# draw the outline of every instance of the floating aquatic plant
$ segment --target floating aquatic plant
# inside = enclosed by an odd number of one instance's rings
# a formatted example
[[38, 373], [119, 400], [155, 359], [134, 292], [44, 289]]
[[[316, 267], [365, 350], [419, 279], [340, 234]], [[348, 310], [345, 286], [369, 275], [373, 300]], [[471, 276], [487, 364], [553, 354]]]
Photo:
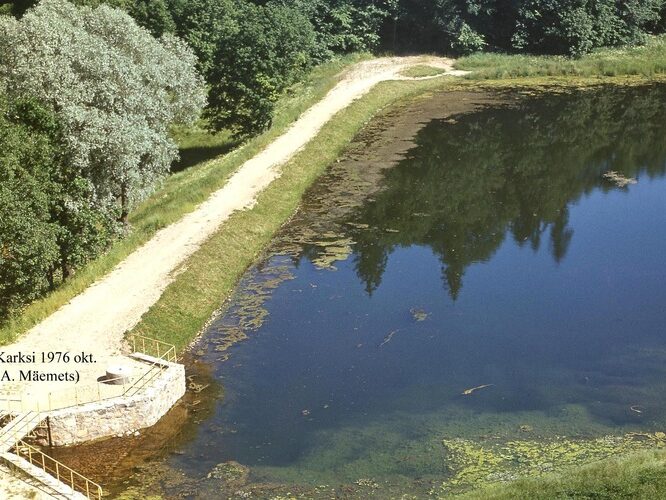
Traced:
[[425, 320], [429, 317], [429, 313], [427, 312], [423, 309], [418, 307], [410, 308], [410, 312], [412, 316], [415, 321], [420, 322]]

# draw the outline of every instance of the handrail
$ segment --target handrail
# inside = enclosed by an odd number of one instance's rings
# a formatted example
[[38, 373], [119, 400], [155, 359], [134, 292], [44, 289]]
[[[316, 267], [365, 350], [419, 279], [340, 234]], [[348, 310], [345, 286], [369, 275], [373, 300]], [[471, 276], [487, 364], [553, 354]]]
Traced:
[[28, 444], [21, 440], [16, 443], [15, 450], [16, 455], [25, 459], [30, 463], [38, 467], [58, 480], [68, 486], [73, 490], [83, 494], [89, 499], [96, 499], [101, 500], [103, 493], [102, 487], [98, 484], [36, 448]]
[[[177, 362], [177, 352], [174, 345], [155, 339], [136, 334], [130, 334], [129, 338], [132, 342], [133, 352], [139, 352], [170, 362]], [[141, 349], [136, 348], [141, 344]], [[149, 353], [147, 346], [151, 348]]]
[[[13, 419], [0, 430], [0, 442], [3, 449], [0, 451], [4, 451], [9, 448], [13, 447], [15, 443], [19, 441], [35, 429], [43, 419], [38, 413], [32, 412], [25, 413]], [[32, 420], [31, 416], [37, 417]], [[7, 431], [7, 427], [9, 427], [9, 431]]]
[[[177, 362], [177, 351], [174, 345], [158, 340], [139, 335], [133, 334], [128, 337], [131, 342], [132, 352], [137, 353], [142, 353], [157, 359], [157, 362], [152, 362], [147, 370], [135, 380], [128, 383], [126, 377], [117, 377], [104, 380], [106, 387], [105, 391], [114, 393], [102, 395], [102, 383], [85, 385], [81, 387], [74, 386], [56, 391], [52, 391], [47, 394], [47, 402], [45, 406], [37, 399], [35, 404], [34, 398], [23, 393], [18, 397], [14, 395], [0, 395], [0, 409], [8, 411], [21, 411], [31, 410], [39, 412], [44, 411], [50, 411], [79, 406], [86, 404], [104, 401], [127, 395], [135, 395], [157, 376], [164, 366], [158, 361], [165, 361], [171, 363]], [[122, 391], [112, 391], [114, 384], [109, 384], [109, 382], [121, 380], [123, 384], [117, 384], [118, 389], [122, 386]], [[74, 401], [73, 404], [58, 405], [58, 400]], [[68, 397], [62, 396], [69, 393]]]

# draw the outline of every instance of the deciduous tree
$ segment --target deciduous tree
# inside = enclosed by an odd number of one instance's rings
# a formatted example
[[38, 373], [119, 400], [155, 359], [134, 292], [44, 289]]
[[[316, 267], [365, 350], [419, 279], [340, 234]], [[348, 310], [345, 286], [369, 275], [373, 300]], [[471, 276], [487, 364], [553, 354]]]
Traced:
[[120, 205], [121, 217], [124, 222], [132, 205], [150, 193], [167, 172], [178, 149], [168, 135], [168, 127], [174, 123], [189, 123], [197, 118], [205, 102], [205, 90], [203, 80], [195, 69], [196, 58], [184, 42], [168, 34], [157, 40], [123, 11], [103, 5], [95, 8], [75, 6], [64, 0], [44, 0], [19, 19], [0, 18], [0, 79], [10, 98], [35, 97], [55, 112], [61, 124], [70, 163], [92, 182], [95, 197], [101, 206], [115, 200]]

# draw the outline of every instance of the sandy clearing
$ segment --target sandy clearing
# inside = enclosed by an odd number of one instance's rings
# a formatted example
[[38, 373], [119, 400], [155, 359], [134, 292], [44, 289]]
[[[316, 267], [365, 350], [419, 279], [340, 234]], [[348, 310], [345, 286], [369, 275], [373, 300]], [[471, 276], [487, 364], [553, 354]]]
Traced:
[[[398, 74], [411, 65], [428, 64], [446, 69], [448, 74], [460, 74], [452, 70], [450, 59], [420, 56], [399, 58], [379, 58], [359, 63], [346, 72], [343, 78], [322, 100], [300, 116], [290, 128], [261, 152], [241, 166], [223, 187], [214, 193], [200, 206], [177, 222], [161, 230], [149, 241], [130, 255], [112, 271], [21, 337], [18, 341], [6, 348], [6, 352], [34, 352], [63, 351], [92, 353], [97, 361], [93, 364], [76, 366], [81, 378], [80, 384], [94, 383], [108, 365], [118, 363], [122, 351], [124, 334], [138, 323], [143, 315], [160, 297], [184, 263], [224, 222], [235, 211], [250, 208], [256, 201], [257, 195], [280, 175], [280, 168], [317, 134], [324, 124], [353, 101], [364, 95], [379, 82], [394, 79], [407, 79]], [[31, 384], [22, 382], [21, 390], [36, 394], [43, 394], [55, 388], [60, 391], [67, 387], [68, 382]], [[54, 371], [54, 367], [34, 363], [27, 365], [5, 365], [15, 377], [19, 368]], [[0, 392], [14, 392], [18, 384], [2, 383]], [[72, 371], [73, 365], [58, 365], [56, 371]]]

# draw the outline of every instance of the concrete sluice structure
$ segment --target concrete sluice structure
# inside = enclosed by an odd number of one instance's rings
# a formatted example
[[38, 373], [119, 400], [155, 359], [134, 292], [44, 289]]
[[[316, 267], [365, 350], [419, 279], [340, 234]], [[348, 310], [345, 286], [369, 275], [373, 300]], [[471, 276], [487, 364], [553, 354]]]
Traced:
[[27, 476], [49, 495], [68, 498], [101, 498], [102, 490], [100, 486], [47, 455], [26, 441], [44, 446], [69, 446], [100, 439], [131, 434], [155, 424], [170, 410], [186, 392], [185, 367], [177, 362], [175, 347], [155, 340], [138, 337], [133, 339], [132, 354], [121, 358], [122, 362], [113, 366], [93, 383], [52, 391], [31, 392], [31, 387], [22, 392], [5, 390], [0, 397], [0, 458], [11, 470]]

